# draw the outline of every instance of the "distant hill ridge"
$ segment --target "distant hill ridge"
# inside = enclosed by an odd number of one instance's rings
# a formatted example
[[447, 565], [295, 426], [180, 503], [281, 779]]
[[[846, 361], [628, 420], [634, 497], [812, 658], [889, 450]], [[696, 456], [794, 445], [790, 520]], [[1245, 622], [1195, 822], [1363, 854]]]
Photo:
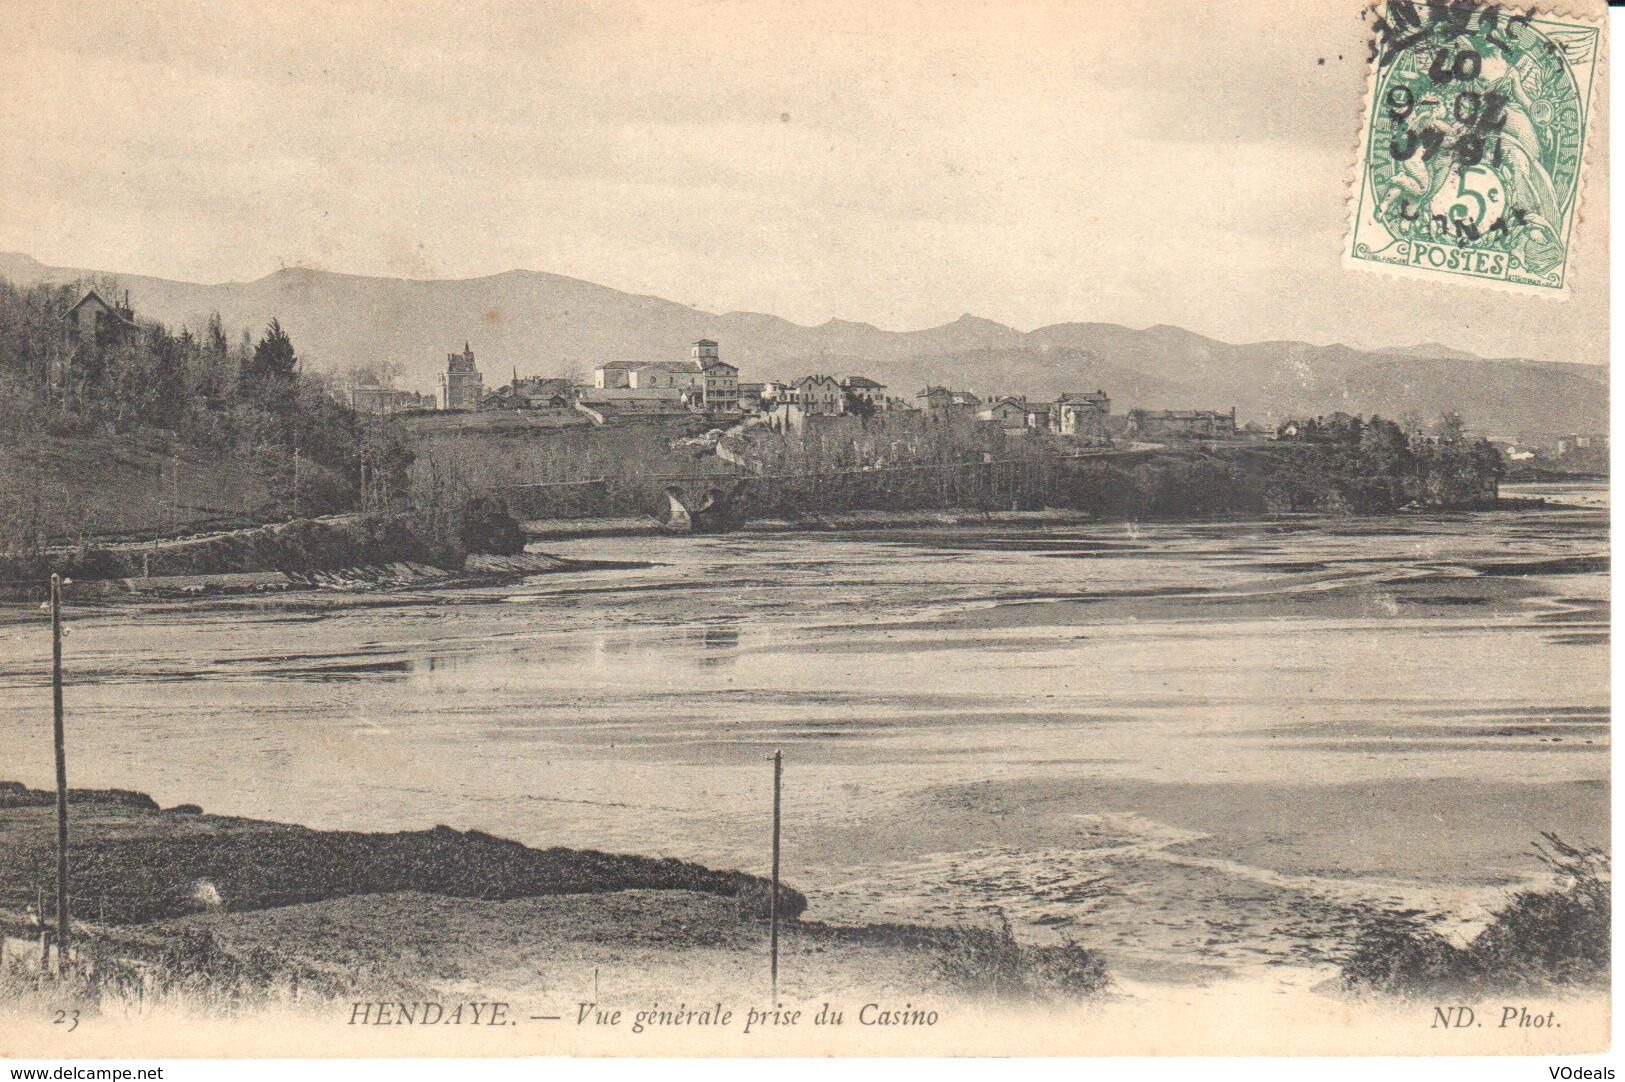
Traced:
[[899, 332], [841, 319], [807, 327], [764, 312], [715, 313], [545, 272], [517, 270], [469, 280], [418, 280], [364, 276], [290, 267], [250, 282], [197, 284], [129, 274], [47, 266], [26, 255], [0, 252], [0, 275], [22, 285], [110, 274], [128, 288], [138, 316], [197, 327], [215, 310], [230, 328], [258, 328], [277, 316], [312, 366], [334, 368], [387, 360], [402, 365], [407, 385], [430, 388], [449, 353], [469, 340], [490, 387], [512, 375], [584, 375], [604, 360], [681, 358], [696, 338], [715, 338], [746, 380], [859, 371], [910, 397], [928, 383], [1047, 399], [1067, 390], [1105, 389], [1115, 408], [1236, 407], [1241, 418], [1267, 422], [1289, 415], [1338, 411], [1430, 418], [1454, 408], [1479, 432], [1533, 435], [1607, 428], [1607, 373], [1605, 366], [1484, 358], [1436, 342], [1371, 350], [1286, 340], [1233, 345], [1165, 324], [1138, 330], [1110, 323], [1066, 322], [1024, 332], [968, 313], [943, 326]]

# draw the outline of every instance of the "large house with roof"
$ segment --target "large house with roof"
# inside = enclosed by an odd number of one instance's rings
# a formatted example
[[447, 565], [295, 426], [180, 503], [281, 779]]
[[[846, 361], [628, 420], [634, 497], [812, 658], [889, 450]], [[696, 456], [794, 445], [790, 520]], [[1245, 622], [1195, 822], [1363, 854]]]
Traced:
[[380, 415], [389, 415], [414, 410], [434, 410], [438, 405], [436, 397], [431, 394], [420, 394], [414, 391], [374, 385], [359, 385], [349, 389], [349, 403], [352, 409], [358, 412]]
[[846, 413], [846, 397], [840, 381], [829, 375], [813, 374], [786, 382], [769, 382], [765, 384], [762, 396], [762, 409], [771, 424], [778, 429], [799, 432], [804, 428], [808, 417], [840, 416]]
[[611, 361], [599, 366], [594, 373], [594, 387], [599, 389], [702, 391], [703, 387], [703, 374], [690, 363], [666, 361]]
[[841, 389], [848, 398], [869, 403], [876, 411], [888, 409], [890, 402], [887, 392], [887, 386], [862, 375], [850, 374], [840, 382]]
[[740, 396], [737, 367], [720, 359], [718, 342], [703, 338], [691, 345], [691, 362], [702, 374], [702, 401], [707, 412], [737, 412], [740, 407]]
[[122, 304], [112, 304], [102, 298], [95, 289], [91, 289], [61, 316], [66, 335], [76, 342], [88, 342], [104, 347], [117, 345], [140, 330], [129, 305], [127, 290]]
[[1028, 409], [1025, 399], [1017, 396], [1004, 396], [991, 401], [977, 412], [977, 419], [998, 424], [1007, 435], [1023, 435], [1028, 429]]
[[516, 375], [511, 383], [498, 388], [485, 395], [481, 408], [489, 410], [512, 410], [571, 409], [575, 401], [575, 389], [570, 380], [561, 378], [534, 377], [522, 379]]
[[1228, 439], [1237, 435], [1236, 412], [1233, 407], [1227, 411], [1204, 409], [1178, 410], [1156, 410], [1134, 409], [1128, 412], [1126, 433], [1130, 436], [1151, 439]]
[[791, 387], [794, 402], [806, 413], [812, 415], [837, 415], [845, 413], [845, 395], [839, 381], [829, 375], [808, 375], [793, 381]]
[[982, 406], [982, 400], [972, 392], [954, 390], [940, 386], [928, 386], [917, 394], [929, 419], [937, 420], [956, 415], [974, 415]]
[[1055, 434], [1091, 441], [1104, 441], [1109, 439], [1105, 423], [1111, 408], [1111, 399], [1102, 389], [1094, 392], [1071, 392], [1061, 395], [1050, 409], [1049, 416], [1050, 430]]
[[594, 369], [593, 393], [598, 400], [627, 400], [645, 398], [680, 402], [688, 408], [710, 412], [736, 412], [740, 407], [738, 368], [720, 359], [717, 342], [703, 339], [692, 344], [688, 361], [642, 361], [620, 360], [605, 362]]

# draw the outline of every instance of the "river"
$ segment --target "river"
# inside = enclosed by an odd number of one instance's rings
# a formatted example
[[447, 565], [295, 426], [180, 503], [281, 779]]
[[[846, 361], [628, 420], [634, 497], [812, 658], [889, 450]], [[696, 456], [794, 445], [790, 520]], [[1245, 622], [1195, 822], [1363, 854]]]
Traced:
[[[1001, 912], [1031, 936], [1068, 936], [1106, 951], [1118, 972], [1151, 982], [1321, 966], [1362, 905], [1422, 906], [1470, 923], [1541, 870], [1527, 852], [1542, 830], [1598, 845], [1608, 842], [1607, 489], [1573, 484], [1506, 488], [1563, 502], [1539, 511], [1239, 522], [599, 539], [547, 543], [559, 555], [649, 562], [650, 567], [537, 577], [506, 587], [79, 605], [69, 613], [67, 709], [73, 785], [127, 787], [224, 813], [354, 829], [477, 828], [524, 841], [666, 855], [761, 872], [768, 867], [771, 752], [785, 752], [785, 872], [821, 918], [991, 921]], [[0, 776], [50, 786], [49, 629], [42, 615], [13, 605], [0, 623]]]

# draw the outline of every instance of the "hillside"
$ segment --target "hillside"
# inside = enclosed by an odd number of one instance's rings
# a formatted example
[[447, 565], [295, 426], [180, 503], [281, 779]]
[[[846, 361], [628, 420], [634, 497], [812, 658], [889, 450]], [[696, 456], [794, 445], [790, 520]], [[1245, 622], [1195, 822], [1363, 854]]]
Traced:
[[167, 436], [58, 436], [0, 432], [0, 452], [7, 462], [7, 484], [0, 487], [0, 515], [27, 515], [22, 493], [43, 493], [44, 503], [38, 510], [47, 536], [56, 541], [116, 537], [140, 538], [256, 522], [265, 517], [276, 501], [256, 464], [246, 460], [221, 461], [218, 455], [193, 448]]
[[[1428, 417], [1455, 407], [1480, 431], [1531, 435], [1602, 429], [1607, 425], [1607, 373], [1604, 367], [1517, 359], [1486, 360], [1436, 342], [1364, 352], [1344, 345], [1280, 341], [1232, 345], [1168, 325], [1137, 329], [1103, 323], [1061, 323], [1025, 332], [968, 314], [940, 327], [898, 333], [841, 319], [810, 327], [758, 312], [715, 314], [554, 274], [518, 270], [476, 279], [431, 281], [368, 277], [289, 267], [252, 282], [205, 285], [118, 274], [139, 314], [173, 324], [199, 325], [218, 310], [229, 327], [259, 327], [276, 315], [313, 366], [338, 368], [386, 359], [401, 364], [407, 385], [430, 388], [448, 352], [470, 341], [490, 385], [512, 374], [583, 374], [606, 359], [681, 357], [689, 341], [715, 338], [746, 379], [784, 378], [810, 371], [864, 371], [909, 396], [931, 381], [979, 391], [1049, 396], [1067, 390], [1104, 388], [1117, 407], [1236, 407], [1242, 418], [1267, 422], [1289, 414], [1343, 410]], [[45, 266], [26, 256], [0, 253], [0, 275], [18, 282], [67, 281], [97, 272]]]

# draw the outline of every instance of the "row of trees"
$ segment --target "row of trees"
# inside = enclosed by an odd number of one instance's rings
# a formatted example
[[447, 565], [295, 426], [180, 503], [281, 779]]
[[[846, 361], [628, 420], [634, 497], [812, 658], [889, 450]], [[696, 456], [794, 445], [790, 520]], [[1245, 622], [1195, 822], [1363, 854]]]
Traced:
[[[70, 334], [62, 316], [92, 287], [106, 299], [121, 295], [116, 281], [22, 287], [0, 280], [0, 440], [13, 468], [0, 472], [0, 561], [16, 578], [88, 558], [98, 531], [183, 531], [201, 515], [209, 522], [281, 520], [356, 510], [376, 511], [391, 517], [356, 535], [411, 538], [396, 559], [425, 551], [466, 552], [470, 521], [490, 533], [491, 509], [463, 503], [445, 509], [425, 502], [464, 494], [412, 491], [412, 450], [394, 427], [349, 409], [333, 379], [307, 371], [289, 334], [274, 318], [256, 339], [245, 329], [233, 343], [218, 313], [200, 327], [173, 329], [154, 322], [102, 327], [97, 334]], [[167, 477], [149, 478], [127, 501], [136, 514], [89, 523], [76, 498], [86, 479], [80, 471], [117, 460], [127, 449], [141, 460], [165, 462]], [[256, 493], [252, 502], [180, 511], [179, 461], [207, 461], [234, 477], [230, 484], [208, 483], [209, 492]], [[295, 562], [309, 555], [280, 533], [259, 546]], [[169, 514], [153, 517], [148, 505], [169, 506]], [[64, 552], [64, 542], [78, 545], [77, 557]]]
[[1276, 442], [1239, 447], [1225, 452], [1191, 451], [1156, 455], [1144, 461], [1096, 459], [1069, 463], [1060, 478], [1056, 498], [1061, 505], [1121, 517], [1176, 517], [1220, 513], [1270, 513], [1304, 511], [1369, 514], [1390, 512], [1407, 507], [1464, 508], [1483, 505], [1495, 498], [1506, 467], [1500, 452], [1485, 440], [1468, 439], [1454, 415], [1441, 419], [1433, 436], [1414, 433], [1389, 419], [1336, 414], [1331, 417], [1285, 423]]
[[1381, 513], [1409, 506], [1442, 508], [1480, 505], [1494, 498], [1506, 467], [1500, 452], [1485, 440], [1468, 438], [1459, 415], [1445, 414], [1429, 436], [1379, 416], [1334, 415], [1282, 424], [1277, 440], [1216, 450], [1194, 448], [1101, 457], [1070, 457], [1050, 441], [1009, 439], [965, 419], [925, 426], [916, 415], [891, 415], [810, 426], [804, 434], [763, 436], [753, 440], [752, 453], [773, 481], [758, 487], [754, 508], [768, 514], [871, 508], [975, 507], [989, 509], [1056, 507], [1126, 518], [1293, 511]]
[[102, 336], [67, 334], [61, 317], [91, 286], [107, 298], [119, 295], [112, 281], [20, 287], [0, 279], [0, 422], [14, 435], [41, 432], [62, 435], [154, 434], [172, 437], [185, 446], [243, 464], [265, 476], [277, 502], [266, 514], [326, 513], [356, 507], [360, 501], [363, 463], [375, 477], [401, 485], [410, 455], [389, 432], [347, 408], [330, 379], [304, 370], [292, 339], [274, 318], [257, 340], [245, 329], [233, 343], [218, 313], [210, 316], [202, 327], [174, 329], [147, 321], [126, 333]]
[[1453, 507], [1468, 506], [1494, 498], [1507, 467], [1502, 454], [1486, 440], [1469, 438], [1460, 414], [1445, 412], [1428, 435], [1376, 415], [1367, 419], [1342, 413], [1284, 424], [1281, 431], [1296, 433], [1283, 441], [1288, 454], [1270, 487], [1272, 504], [1290, 509], [1347, 509], [1359, 512], [1381, 512], [1405, 506]]

